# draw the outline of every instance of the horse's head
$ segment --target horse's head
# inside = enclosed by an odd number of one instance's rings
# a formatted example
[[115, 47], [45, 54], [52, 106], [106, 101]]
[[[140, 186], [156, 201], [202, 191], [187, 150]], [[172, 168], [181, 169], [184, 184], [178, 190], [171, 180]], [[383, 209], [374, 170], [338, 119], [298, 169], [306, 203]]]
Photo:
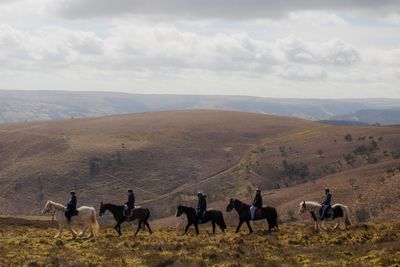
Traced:
[[105, 213], [106, 209], [106, 207], [103, 203], [102, 201], [100, 204], [99, 216], [101, 216]]
[[299, 214], [303, 213], [307, 211], [306, 201], [302, 201], [299, 205], [299, 207], [298, 214]]
[[183, 206], [179, 204], [177, 208], [176, 215], [176, 217], [180, 217], [182, 215], [184, 211], [183, 210]]
[[229, 212], [233, 210], [234, 208], [234, 199], [231, 198], [226, 208], [226, 211]]
[[42, 211], [42, 214], [45, 214], [51, 212], [51, 211], [53, 207], [51, 204], [51, 201], [48, 200], [45, 205]]

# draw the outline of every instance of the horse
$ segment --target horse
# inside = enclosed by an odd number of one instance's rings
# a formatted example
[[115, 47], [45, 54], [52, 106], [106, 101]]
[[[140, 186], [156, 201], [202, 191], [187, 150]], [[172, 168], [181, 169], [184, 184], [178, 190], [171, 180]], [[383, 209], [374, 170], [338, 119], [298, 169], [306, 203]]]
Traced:
[[78, 236], [82, 238], [89, 229], [90, 231], [89, 236], [86, 238], [90, 238], [96, 235], [99, 230], [99, 225], [96, 218], [96, 210], [92, 207], [83, 206], [77, 209], [79, 213], [71, 218], [71, 223], [82, 223], [84, 226], [83, 231], [79, 235], [73, 230], [71, 226], [68, 222], [68, 220], [65, 215], [66, 207], [64, 205], [48, 200], [45, 205], [42, 211], [43, 214], [49, 213], [53, 213], [53, 219], [55, 218], [58, 223], [59, 228], [59, 232], [53, 238], [59, 238], [62, 236], [63, 228], [66, 227], [71, 233], [74, 240]]
[[117, 222], [117, 223], [114, 227], [120, 237], [122, 235], [121, 226], [122, 223], [126, 221], [132, 221], [138, 219], [138, 227], [134, 235], [136, 236], [139, 231], [141, 226], [145, 227], [146, 225], [151, 235], [152, 231], [148, 222], [148, 220], [150, 216], [150, 210], [146, 208], [139, 207], [135, 207], [135, 208], [132, 213], [132, 216], [128, 218], [124, 214], [124, 206], [120, 205], [108, 204], [104, 204], [101, 201], [100, 205], [100, 209], [99, 216], [102, 216], [107, 210], [112, 213], [114, 218]]
[[304, 201], [299, 204], [299, 209], [298, 213], [301, 214], [309, 211], [312, 217], [315, 222], [315, 230], [319, 230], [321, 225], [322, 229], [326, 230], [326, 228], [323, 224], [324, 220], [331, 221], [336, 219], [337, 221], [336, 226], [335, 224], [334, 229], [336, 229], [343, 223], [346, 230], [346, 226], [352, 224], [349, 216], [349, 212], [348, 207], [342, 204], [336, 204], [332, 205], [333, 212], [331, 216], [321, 221], [320, 214], [319, 212], [322, 207], [322, 205], [316, 202], [312, 201]]
[[[242, 224], [243, 224], [245, 221], [251, 234], [253, 230], [250, 224], [251, 217], [250, 210], [250, 205], [244, 203], [237, 199], [231, 199], [227, 206], [226, 211], [230, 212], [234, 209], [236, 210], [239, 216], [239, 223], [235, 232], [238, 233]], [[267, 229], [269, 233], [274, 227], [278, 228], [278, 224], [277, 220], [278, 216], [276, 209], [273, 207], [261, 207], [261, 215], [255, 215], [254, 221], [263, 219], [267, 220], [269, 228]]]
[[194, 225], [196, 231], [196, 235], [199, 235], [199, 232], [198, 225], [207, 223], [211, 221], [213, 230], [213, 234], [215, 234], [216, 224], [220, 227], [221, 231], [224, 232], [227, 227], [224, 220], [223, 215], [221, 211], [212, 209], [208, 209], [205, 213], [200, 223], [198, 219], [195, 209], [191, 207], [180, 205], [178, 205], [176, 213], [176, 217], [180, 217], [184, 212], [186, 214], [188, 223], [187, 224], [185, 228], [185, 234], [187, 233], [190, 226]]

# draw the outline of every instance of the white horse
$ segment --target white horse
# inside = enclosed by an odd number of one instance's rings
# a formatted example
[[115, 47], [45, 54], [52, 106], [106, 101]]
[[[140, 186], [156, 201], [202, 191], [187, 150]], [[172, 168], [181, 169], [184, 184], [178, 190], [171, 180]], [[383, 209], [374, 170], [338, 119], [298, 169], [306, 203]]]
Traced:
[[322, 229], [326, 230], [326, 228], [323, 224], [325, 220], [330, 221], [337, 219], [337, 222], [333, 229], [338, 228], [343, 222], [345, 230], [347, 225], [352, 225], [349, 216], [349, 212], [348, 207], [342, 204], [336, 204], [332, 205], [332, 210], [333, 210], [332, 214], [329, 218], [325, 218], [321, 222], [320, 214], [320, 210], [322, 207], [322, 205], [316, 202], [310, 201], [304, 201], [299, 204], [299, 214], [303, 213], [308, 212], [310, 213], [315, 222], [315, 230], [319, 230], [321, 225]]
[[[96, 218], [96, 213], [95, 208], [91, 207], [83, 206], [77, 209], [78, 213], [79, 212], [77, 216], [73, 216], [71, 219], [71, 223], [83, 223], [84, 227], [83, 231], [78, 235], [82, 238], [89, 229], [90, 231], [88, 238], [95, 236], [99, 230], [99, 225]], [[43, 214], [49, 213], [53, 213], [53, 218], [55, 218], [59, 225], [59, 231], [54, 238], [58, 238], [62, 236], [63, 228], [66, 227], [71, 233], [74, 240], [77, 236], [77, 233], [73, 230], [67, 219], [65, 215], [66, 207], [64, 205], [48, 200], [45, 205], [42, 211]]]

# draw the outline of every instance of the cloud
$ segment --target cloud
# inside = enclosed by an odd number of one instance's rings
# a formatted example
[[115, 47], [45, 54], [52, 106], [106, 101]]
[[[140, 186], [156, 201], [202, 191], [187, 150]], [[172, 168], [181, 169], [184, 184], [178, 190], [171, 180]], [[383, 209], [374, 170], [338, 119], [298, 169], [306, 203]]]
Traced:
[[184, 19], [223, 19], [236, 20], [260, 18], [280, 18], [285, 16], [292, 12], [308, 10], [322, 10], [346, 12], [361, 12], [372, 15], [384, 15], [400, 13], [400, 2], [396, 0], [383, 0], [379, 1], [371, 0], [338, 0], [326, 1], [304, 0], [288, 0], [284, 1], [266, 0], [166, 0], [116, 0], [112, 1], [106, 0], [58, 0], [56, 8], [57, 12], [63, 16], [71, 18], [82, 18], [108, 16], [112, 16], [126, 14]]
[[360, 62], [360, 54], [355, 48], [339, 40], [335, 39], [322, 43], [316, 43], [306, 42], [300, 39], [290, 37], [278, 41], [278, 46], [284, 51], [286, 58], [290, 61], [301, 63], [332, 65], [351, 65]]
[[[317, 74], [308, 67], [306, 71], [299, 67], [293, 70], [293, 65], [338, 66], [350, 66], [360, 61], [360, 53], [350, 45], [335, 39], [323, 43], [306, 42], [299, 38], [291, 37], [268, 42], [261, 40], [255, 39], [244, 33], [204, 35], [187, 31], [183, 31], [171, 26], [145, 26], [119, 25], [112, 28], [106, 36], [101, 37], [93, 32], [77, 30], [70, 30], [58, 27], [49, 27], [33, 32], [24, 32], [7, 25], [0, 25], [0, 57], [3, 61], [2, 68], [23, 69], [28, 68], [34, 70], [57, 68], [58, 70], [65, 69], [106, 69], [118, 71], [142, 71], [167, 69], [178, 71], [189, 69], [198, 69], [219, 72], [246, 72], [261, 75], [274, 73], [274, 66], [290, 65], [288, 73], [304, 73], [297, 76], [310, 76], [323, 77], [322, 72]], [[282, 77], [296, 76], [294, 75], [282, 75]]]

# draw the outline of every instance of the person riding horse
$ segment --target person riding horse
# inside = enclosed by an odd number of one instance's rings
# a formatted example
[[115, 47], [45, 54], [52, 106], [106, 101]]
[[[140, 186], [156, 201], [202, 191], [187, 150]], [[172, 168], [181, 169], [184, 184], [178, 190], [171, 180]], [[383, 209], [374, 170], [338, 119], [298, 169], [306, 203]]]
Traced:
[[198, 221], [201, 222], [207, 209], [206, 194], [205, 196], [202, 192], [198, 192], [197, 197], [198, 195], [198, 204], [196, 209], [196, 213]]
[[78, 214], [77, 209], [77, 200], [76, 193], [73, 191], [71, 191], [70, 194], [71, 196], [66, 206], [65, 217], [66, 215], [69, 224], [71, 221], [71, 217], [72, 217]]
[[263, 205], [262, 200], [261, 191], [258, 187], [255, 191], [256, 193], [254, 200], [250, 208], [251, 215], [251, 219], [254, 220], [256, 210], [258, 209], [256, 208], [261, 208]]
[[320, 211], [320, 216], [321, 220], [323, 220], [326, 212], [331, 206], [332, 195], [329, 188], [325, 188], [325, 191], [326, 199], [321, 203], [322, 207]]
[[135, 207], [135, 197], [132, 189], [129, 189], [128, 192], [128, 201], [124, 204], [125, 210], [125, 216], [128, 218], [132, 216], [132, 213]]

